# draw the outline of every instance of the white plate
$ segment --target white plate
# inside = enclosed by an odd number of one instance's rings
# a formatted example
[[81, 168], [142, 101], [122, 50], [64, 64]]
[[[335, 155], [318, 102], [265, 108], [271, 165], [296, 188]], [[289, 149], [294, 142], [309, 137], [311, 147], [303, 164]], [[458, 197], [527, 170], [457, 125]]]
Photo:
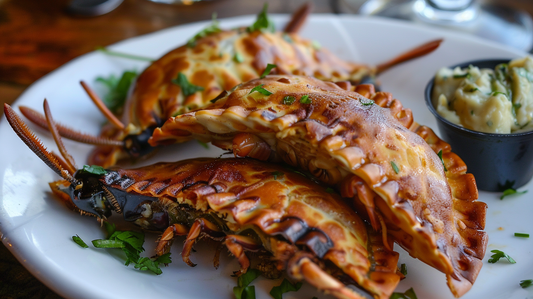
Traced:
[[[74, 244], [70, 238], [77, 234], [87, 241], [105, 237], [95, 219], [74, 214], [51, 196], [47, 183], [58, 178], [14, 134], [5, 120], [0, 123], [1, 148], [0, 173], [0, 226], [4, 243], [24, 266], [48, 286], [64, 297], [87, 298], [233, 298], [232, 288], [237, 281], [229, 275], [239, 267], [236, 261], [227, 257], [222, 259], [220, 268], [216, 271], [211, 265], [213, 250], [203, 245], [191, 257], [199, 265], [192, 269], [181, 261], [179, 240], [172, 250], [174, 261], [159, 277], [123, 266], [119, 256], [99, 249], [83, 249]], [[423, 88], [438, 68], [469, 60], [487, 58], [515, 58], [526, 54], [499, 45], [454, 32], [442, 31], [393, 20], [347, 16], [313, 15], [303, 30], [302, 35], [316, 40], [343, 58], [375, 65], [424, 42], [438, 38], [445, 38], [444, 42], [438, 50], [430, 55], [397, 67], [381, 76], [382, 87], [402, 101], [403, 105], [412, 109], [417, 122], [436, 128], [436, 123], [426, 108], [423, 97]], [[525, 239], [513, 237], [514, 232], [533, 233], [533, 190], [526, 194], [501, 201], [497, 193], [480, 192], [480, 199], [488, 204], [487, 227], [489, 245], [483, 268], [473, 288], [463, 298], [533, 298], [533, 288], [523, 290], [519, 285], [520, 280], [533, 279], [533, 259], [531, 253], [533, 238]], [[80, 80], [93, 83], [97, 76], [118, 75], [128, 69], [142, 70], [147, 64], [94, 52], [75, 59], [32, 85], [13, 105], [26, 105], [41, 110], [43, 98], [48, 98], [56, 120], [95, 135], [104, 119], [92, 104], [79, 85]], [[207, 24], [198, 23], [169, 29], [124, 41], [112, 46], [114, 50], [156, 58], [185, 41]], [[409, 256], [401, 250], [400, 262], [408, 265], [408, 276], [400, 284], [397, 291], [404, 291], [413, 286], [419, 298], [453, 298], [445, 283], [444, 275]], [[172, 161], [199, 156], [215, 156], [220, 152], [212, 146], [207, 151], [196, 142], [165, 148], [157, 157], [141, 164], [148, 164], [159, 160]], [[66, 146], [80, 165], [85, 161], [91, 147], [66, 140]], [[492, 249], [502, 249], [516, 260], [516, 264], [501, 262], [494, 264], [486, 263]], [[272, 285], [280, 282], [259, 278], [254, 283], [259, 298], [271, 298], [268, 294]], [[288, 293], [283, 298], [327, 298], [308, 285], [297, 293]], [[221, 26], [228, 28], [252, 23], [254, 16], [221, 20]], [[36, 129], [44, 144], [55, 150], [49, 133]], [[150, 255], [156, 237], [147, 235], [146, 254]], [[287, 16], [272, 16], [280, 28]], [[522, 189], [530, 189], [530, 183]]]

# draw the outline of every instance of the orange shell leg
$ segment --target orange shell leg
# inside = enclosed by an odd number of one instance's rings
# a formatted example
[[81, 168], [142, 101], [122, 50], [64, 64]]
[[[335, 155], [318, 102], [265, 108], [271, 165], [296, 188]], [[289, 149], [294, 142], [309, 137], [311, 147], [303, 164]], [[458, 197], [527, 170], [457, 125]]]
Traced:
[[261, 248], [261, 244], [257, 242], [253, 239], [249, 237], [237, 235], [228, 235], [225, 240], [225, 244], [228, 249], [238, 260], [241, 267], [239, 271], [234, 272], [235, 276], [239, 276], [247, 272], [250, 265], [250, 262], [244, 251], [246, 250], [251, 251], [256, 251]]
[[296, 280], [305, 280], [318, 289], [326, 293], [331, 294], [340, 299], [370, 299], [374, 297], [365, 291], [354, 286], [354, 288], [349, 288], [341, 282], [327, 273], [311, 260], [311, 255], [301, 252], [299, 252], [289, 260], [288, 269], [289, 276]]
[[173, 224], [166, 229], [161, 236], [158, 241], [155, 251], [157, 256], [160, 256], [164, 254], [169, 252], [170, 247], [175, 236], [183, 236], [188, 234], [188, 228], [181, 224]]
[[189, 258], [192, 247], [201, 234], [203, 234], [215, 240], [222, 240], [223, 234], [220, 230], [217, 225], [205, 219], [197, 219], [191, 227], [188, 234], [181, 254], [183, 261], [192, 267], [196, 266]]

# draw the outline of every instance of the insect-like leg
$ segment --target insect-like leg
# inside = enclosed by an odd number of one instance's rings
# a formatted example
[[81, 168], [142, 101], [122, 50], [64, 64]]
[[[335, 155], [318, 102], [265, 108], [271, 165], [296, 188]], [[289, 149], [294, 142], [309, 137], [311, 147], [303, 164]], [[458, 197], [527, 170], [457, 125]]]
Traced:
[[155, 251], [157, 256], [160, 256], [164, 254], [169, 252], [173, 239], [177, 236], [183, 236], [188, 234], [189, 230], [185, 225], [179, 224], [173, 224], [166, 229], [161, 236], [158, 241]]
[[246, 272], [250, 265], [250, 262], [244, 251], [246, 250], [251, 251], [257, 251], [263, 246], [252, 238], [246, 236], [238, 235], [228, 235], [225, 239], [225, 243], [228, 249], [238, 260], [241, 267], [239, 271], [234, 272], [235, 276], [240, 276]]
[[253, 134], [245, 133], [239, 133], [234, 137], [232, 149], [235, 157], [248, 157], [263, 161], [267, 161], [271, 155], [272, 151], [268, 143], [267, 143], [259, 137]]
[[287, 269], [290, 276], [296, 280], [306, 280], [307, 282], [321, 290], [333, 295], [338, 298], [355, 299], [374, 299], [371, 295], [364, 290], [352, 285], [350, 288], [323, 270], [322, 268], [312, 261], [312, 257], [310, 254], [302, 252], [297, 252], [289, 261]]
[[183, 261], [192, 267], [196, 266], [189, 258], [192, 247], [196, 241], [202, 233], [207, 236], [215, 240], [222, 241], [225, 235], [217, 225], [211, 222], [206, 219], [201, 218], [196, 220], [190, 229], [181, 254]]

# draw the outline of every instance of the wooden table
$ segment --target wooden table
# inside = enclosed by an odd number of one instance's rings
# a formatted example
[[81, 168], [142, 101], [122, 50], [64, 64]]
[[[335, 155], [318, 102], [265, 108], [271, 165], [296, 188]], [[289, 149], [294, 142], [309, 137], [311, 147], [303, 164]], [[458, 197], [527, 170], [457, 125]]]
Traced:
[[[146, 0], [126, 0], [115, 10], [105, 15], [97, 17], [82, 17], [70, 15], [65, 11], [70, 0], [0, 0], [0, 103], [12, 103], [30, 84], [74, 58], [92, 51], [99, 46], [106, 46], [124, 39], [152, 32], [169, 27], [192, 22], [210, 19], [212, 12], [216, 11], [219, 18], [223, 18], [247, 14], [256, 14], [262, 7], [264, 1], [248, 0], [221, 0], [199, 3], [189, 6], [176, 6], [153, 3]], [[0, 298], [61, 298], [34, 278], [22, 267], [4, 246], [0, 244]], [[290, 13], [306, 1], [303, 0], [268, 0], [270, 13]], [[492, 0], [496, 3], [501, 2], [509, 6], [522, 9], [533, 16], [533, 1], [519, 0]], [[332, 4], [338, 0], [314, 0], [314, 13], [333, 13]]]

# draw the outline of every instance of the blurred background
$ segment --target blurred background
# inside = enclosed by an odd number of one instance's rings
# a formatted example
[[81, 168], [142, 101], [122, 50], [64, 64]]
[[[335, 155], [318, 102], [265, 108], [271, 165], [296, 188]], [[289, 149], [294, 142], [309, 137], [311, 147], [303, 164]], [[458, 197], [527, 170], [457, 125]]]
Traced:
[[[189, 0], [185, 0], [179, 5], [170, 5], [143, 0], [0, 0], [0, 103], [12, 103], [29, 85], [72, 59], [94, 50], [98, 47], [104, 47], [122, 40], [178, 25], [199, 21], [210, 20], [213, 12], [217, 12], [218, 18], [222, 18], [259, 13], [265, 1], [253, 0], [216, 0], [193, 3]], [[30, 275], [1, 243], [0, 245], [0, 299], [11, 298], [61, 298]], [[410, 10], [405, 15], [406, 3], [413, 0], [315, 0], [313, 13], [324, 13], [373, 14], [408, 19], [412, 17]], [[531, 30], [531, 17], [533, 13], [533, 0], [476, 0], [475, 5], [495, 11], [505, 13], [504, 18], [520, 22]], [[269, 0], [269, 13], [291, 13], [307, 1], [303, 0]], [[518, 46], [527, 47], [521, 50], [531, 51], [532, 34], [519, 38]], [[498, 33], [491, 26], [489, 33]], [[471, 0], [464, 0], [471, 6]], [[453, 2], [462, 0], [445, 0]]]

